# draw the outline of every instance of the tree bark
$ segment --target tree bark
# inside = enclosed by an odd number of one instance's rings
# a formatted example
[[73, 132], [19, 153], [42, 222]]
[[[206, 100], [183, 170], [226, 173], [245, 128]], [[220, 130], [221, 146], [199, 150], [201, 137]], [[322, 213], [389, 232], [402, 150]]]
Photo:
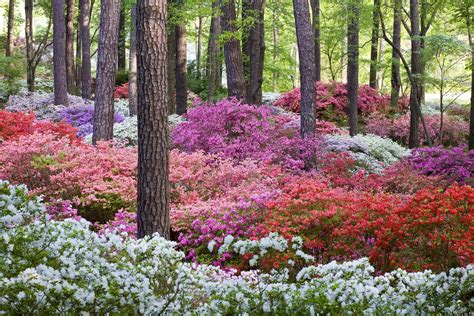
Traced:
[[207, 64], [208, 74], [208, 101], [210, 102], [213, 100], [216, 90], [219, 85], [219, 72], [220, 50], [218, 42], [218, 38], [220, 33], [220, 18], [217, 14], [218, 1], [214, 1], [212, 5], [213, 9], [213, 14], [211, 19], [211, 23], [210, 27], [208, 45], [208, 60]]
[[77, 26], [76, 43], [75, 64], [75, 84], [77, 91], [77, 92], [82, 91], [81, 81], [82, 81], [81, 77], [82, 69], [81, 57], [82, 55], [82, 41], [80, 23], [80, 12], [77, 18]]
[[169, 197], [169, 167], [167, 142], [168, 144], [168, 130], [167, 117], [168, 111], [167, 68], [168, 64], [167, 53], [167, 34], [166, 30], [167, 10], [166, 0], [138, 0], [137, 14], [138, 70], [138, 212], [137, 217], [139, 238], [151, 235], [157, 232], [165, 238], [170, 238]]
[[312, 25], [315, 47], [315, 69], [316, 81], [321, 81], [321, 54], [320, 31], [320, 0], [311, 0], [312, 14], [313, 18]]
[[92, 93], [91, 80], [92, 82], [91, 73], [90, 46], [90, 9], [89, 0], [79, 0], [80, 12], [80, 33], [81, 37], [82, 51], [81, 82], [81, 92], [82, 98], [87, 99], [91, 98]]
[[377, 89], [378, 53], [379, 31], [379, 20], [380, 4], [380, 0], [374, 0], [372, 28], [371, 44], [370, 59], [369, 83], [369, 86], [373, 88], [373, 89]]
[[237, 29], [236, 22], [236, 13], [234, 0], [226, 0], [221, 3], [221, 9], [222, 13], [221, 22], [222, 32], [224, 32], [231, 37], [224, 42], [224, 53], [227, 77], [228, 95], [230, 97], [235, 97], [238, 99], [243, 99], [245, 95], [245, 84], [242, 59], [241, 53], [240, 42], [236, 35]]
[[197, 39], [197, 45], [196, 64], [196, 77], [197, 79], [201, 79], [201, 69], [202, 49], [202, 16], [198, 16]]
[[129, 70], [129, 89], [128, 93], [129, 107], [129, 115], [134, 117], [137, 113], [137, 56], [136, 23], [137, 12], [136, 11], [136, 5], [132, 3], [131, 8], [131, 16], [130, 39], [130, 47]]
[[176, 51], [177, 47], [176, 38], [176, 28], [172, 25], [168, 25], [167, 45], [168, 49], [168, 82], [169, 114], [176, 114], [176, 92], [175, 88], [176, 82]]
[[402, 4], [402, 0], [394, 0], [394, 8], [393, 33], [392, 37], [393, 41], [393, 45], [397, 48], [392, 48], [391, 74], [391, 108], [396, 111], [398, 107], [399, 96], [401, 84], [400, 67], [400, 58], [397, 53], [396, 49], [401, 50], [401, 24]]
[[418, 0], [410, 0], [411, 44], [411, 72], [414, 82], [410, 94], [410, 122], [409, 145], [410, 148], [414, 148], [419, 147], [419, 123], [418, 108], [421, 103], [420, 76], [421, 76], [421, 51], [420, 38], [419, 15], [419, 5]]
[[55, 104], [68, 105], [68, 101], [66, 77], [66, 36], [66, 30], [64, 13], [65, 5], [64, 0], [53, 0], [53, 55], [54, 77], [54, 100]]
[[[186, 26], [181, 22], [175, 27], [176, 39], [176, 53], [175, 57], [176, 67], [176, 114], [180, 115], [187, 112], [187, 56], [186, 33]], [[182, 1], [179, 2], [180, 8], [183, 3]]]
[[33, 62], [33, 0], [25, 0], [25, 36], [26, 46], [27, 68], [27, 85], [29, 91], [34, 91], [35, 87], [35, 74]]
[[349, 0], [348, 12], [349, 16], [348, 18], [347, 41], [348, 58], [347, 75], [347, 83], [349, 115], [349, 131], [351, 136], [355, 136], [357, 133], [357, 123], [358, 119], [357, 117], [358, 111], [357, 107], [358, 97], [358, 75], [359, 67], [358, 63], [359, 55], [359, 17], [360, 15], [359, 0]]
[[66, 0], [67, 4], [67, 10], [66, 19], [67, 23], [66, 32], [66, 71], [67, 89], [68, 93], [73, 94], [75, 91], [75, 76], [74, 53], [74, 13], [75, 5], [74, 0]]
[[471, 51], [471, 87], [470, 110], [470, 120], [469, 145], [469, 150], [474, 150], [474, 43], [472, 31], [472, 23], [473, 19], [471, 14], [467, 9], [466, 16], [466, 23], [468, 35], [469, 43]]
[[119, 22], [119, 28], [118, 49], [118, 70], [123, 71], [126, 69], [126, 44], [125, 23], [125, 13], [123, 8], [121, 8]]
[[8, 12], [7, 33], [5, 49], [5, 56], [8, 56], [7, 57], [12, 55], [13, 41], [14, 21], [15, 0], [9, 0]]
[[94, 145], [100, 140], [111, 140], [113, 136], [114, 110], [114, 99], [113, 97], [115, 85], [115, 79], [117, 63], [117, 50], [120, 14], [120, 0], [101, 0], [101, 6], [100, 27], [98, 45], [97, 79], [93, 125], [93, 136], [92, 141]]
[[309, 8], [307, 0], [293, 0], [293, 4], [297, 39], [298, 51], [300, 60], [299, 64], [301, 87], [301, 135], [303, 139], [314, 134], [316, 130], [316, 107], [315, 98], [316, 100], [315, 85], [316, 80], [315, 71], [315, 55], [314, 38], [311, 26]]

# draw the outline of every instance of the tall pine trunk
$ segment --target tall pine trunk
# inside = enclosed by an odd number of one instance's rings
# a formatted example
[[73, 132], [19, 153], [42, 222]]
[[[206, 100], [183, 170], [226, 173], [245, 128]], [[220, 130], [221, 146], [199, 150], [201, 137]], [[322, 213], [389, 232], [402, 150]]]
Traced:
[[68, 101], [66, 77], [66, 59], [65, 61], [66, 32], [64, 12], [65, 5], [64, 0], [53, 0], [53, 55], [54, 77], [54, 100], [55, 104], [68, 105]]
[[466, 18], [466, 24], [468, 32], [468, 36], [471, 52], [471, 87], [470, 110], [470, 122], [469, 143], [469, 148], [470, 150], [474, 149], [474, 43], [472, 31], [471, 29], [472, 25], [472, 17], [468, 10]]
[[196, 63], [196, 77], [197, 79], [201, 79], [201, 69], [202, 49], [202, 15], [198, 17], [197, 37], [197, 44]]
[[303, 139], [314, 134], [316, 129], [316, 105], [315, 101], [316, 97], [315, 90], [315, 56], [314, 39], [311, 27], [309, 7], [307, 0], [293, 0], [293, 4], [296, 30], [299, 59], [299, 63], [301, 87], [301, 135]]
[[220, 32], [220, 18], [217, 12], [218, 5], [218, 1], [214, 1], [212, 5], [213, 9], [209, 34], [208, 45], [207, 69], [208, 85], [208, 101], [211, 102], [215, 96], [216, 90], [220, 84], [219, 79], [219, 73], [220, 51], [218, 39]]
[[224, 53], [226, 69], [228, 94], [229, 97], [235, 97], [238, 99], [243, 99], [245, 95], [245, 85], [243, 68], [242, 57], [239, 39], [237, 37], [237, 22], [235, 5], [234, 0], [226, 0], [221, 3], [221, 7], [222, 15], [221, 20], [222, 32], [229, 34], [230, 38], [225, 41], [224, 46]]
[[27, 69], [27, 85], [29, 91], [35, 91], [35, 70], [33, 56], [34, 51], [33, 44], [33, 0], [25, 0], [25, 35], [26, 47]]
[[421, 102], [420, 76], [421, 74], [421, 51], [420, 38], [419, 15], [419, 5], [418, 0], [410, 0], [411, 43], [411, 72], [413, 79], [410, 95], [410, 122], [409, 145], [410, 148], [415, 148], [419, 146], [419, 123], [418, 108]]
[[126, 44], [125, 23], [125, 14], [123, 6], [120, 12], [119, 27], [118, 48], [118, 70], [123, 71], [126, 69]]
[[82, 66], [81, 62], [82, 54], [82, 41], [80, 23], [80, 14], [79, 12], [77, 19], [77, 25], [76, 42], [75, 63], [75, 84], [77, 91], [77, 92], [81, 91], [81, 80]]
[[176, 113], [176, 92], [175, 88], [176, 82], [176, 51], [177, 47], [176, 38], [176, 28], [172, 25], [168, 25], [167, 43], [168, 53], [168, 94], [169, 102], [168, 100], [169, 112], [170, 115]]
[[249, 76], [246, 88], [246, 102], [250, 104], [262, 104], [262, 98], [263, 70], [265, 49], [264, 34], [264, 18], [265, 0], [254, 0], [251, 4], [251, 9], [253, 13], [254, 19], [252, 26], [249, 31], [248, 57], [249, 61], [248, 65], [249, 69], [248, 70]]
[[135, 4], [131, 4], [131, 16], [130, 39], [130, 46], [129, 69], [129, 88], [128, 92], [129, 110], [129, 115], [134, 117], [137, 113], [137, 40], [136, 20], [137, 14], [136, 9], [137, 9]]
[[375, 89], [377, 88], [377, 82], [378, 60], [378, 55], [379, 33], [379, 26], [380, 0], [374, 0], [373, 8], [372, 29], [371, 44], [370, 59], [369, 82], [369, 86]]
[[396, 50], [398, 49], [400, 52], [401, 46], [401, 24], [402, 4], [402, 0], [394, 0], [393, 28], [393, 33], [392, 37], [393, 41], [393, 45], [397, 48], [392, 48], [391, 75], [391, 108], [397, 111], [399, 98], [401, 84], [400, 67], [400, 58]]
[[359, 67], [358, 63], [359, 55], [359, 10], [360, 12], [359, 4], [359, 0], [349, 0], [348, 12], [349, 18], [348, 16], [347, 43], [348, 58], [347, 75], [347, 83], [349, 115], [349, 131], [351, 136], [357, 135], [357, 123], [358, 119], [357, 115], [358, 109], [357, 110], [358, 94], [358, 75]]
[[72, 95], [75, 91], [75, 76], [74, 53], [74, 15], [75, 5], [74, 0], [67, 0], [66, 21], [67, 21], [66, 34], [66, 69], [67, 91]]
[[[176, 53], [175, 57], [176, 67], [176, 113], [179, 115], [183, 114], [187, 112], [187, 56], [186, 33], [186, 26], [181, 22], [175, 27], [176, 45]], [[183, 2], [181, 0], [179, 3], [180, 8], [182, 9]]]
[[90, 99], [92, 94], [91, 62], [90, 57], [90, 7], [89, 0], [79, 0], [80, 16], [80, 31], [82, 48], [81, 83], [81, 92], [82, 98], [86, 99]]
[[320, 31], [320, 0], [311, 0], [312, 12], [313, 19], [312, 24], [313, 33], [314, 37], [315, 53], [315, 71], [316, 81], [321, 81], [321, 54]]
[[101, 6], [100, 27], [99, 34], [97, 70], [97, 80], [95, 99], [95, 108], [93, 122], [93, 134], [92, 141], [94, 145], [100, 140], [109, 140], [113, 138], [114, 108], [114, 94], [116, 70], [117, 62], [117, 49], [120, 14], [120, 0], [101, 0]]
[[8, 12], [7, 33], [5, 49], [5, 56], [11, 56], [12, 52], [13, 44], [14, 20], [15, 0], [9, 0]]
[[139, 239], [157, 232], [165, 238], [170, 238], [169, 196], [168, 130], [167, 118], [168, 114], [168, 91], [167, 86], [168, 82], [167, 75], [168, 62], [167, 55], [167, 33], [166, 29], [167, 11], [166, 0], [138, 0], [137, 11], [137, 34], [138, 52], [137, 56], [138, 68], [138, 207], [137, 218]]

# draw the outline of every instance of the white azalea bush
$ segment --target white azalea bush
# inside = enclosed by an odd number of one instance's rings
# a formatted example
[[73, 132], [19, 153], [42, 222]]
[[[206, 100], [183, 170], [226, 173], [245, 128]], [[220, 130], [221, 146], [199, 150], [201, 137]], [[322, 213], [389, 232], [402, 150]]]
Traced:
[[[40, 199], [30, 197], [25, 186], [11, 186], [6, 182], [0, 182], [0, 314], [124, 314], [128, 315], [173, 314], [240, 314], [244, 315], [263, 314], [299, 314], [303, 315], [352, 313], [361, 314], [459, 314], [473, 311], [474, 267], [451, 269], [448, 273], [434, 274], [429, 271], [412, 273], [399, 270], [380, 276], [373, 277], [374, 270], [366, 258], [350, 262], [305, 267], [293, 278], [285, 267], [268, 274], [252, 271], [239, 274], [205, 265], [195, 265], [183, 261], [184, 254], [175, 249], [175, 244], [156, 235], [150, 238], [135, 240], [126, 235], [107, 231], [101, 235], [92, 231], [88, 222], [84, 220], [53, 221], [48, 216]], [[291, 247], [303, 261], [311, 262], [313, 258], [300, 251], [302, 243], [298, 237], [288, 241], [275, 233], [259, 241], [237, 240], [228, 235], [219, 251], [230, 251], [238, 253], [253, 253], [255, 261], [271, 251], [283, 252]]]
[[358, 167], [373, 173], [379, 173], [386, 167], [409, 155], [411, 151], [389, 139], [370, 134], [366, 135], [357, 135], [353, 137], [346, 135], [325, 135], [325, 143], [328, 150], [338, 152], [348, 152], [355, 161]]

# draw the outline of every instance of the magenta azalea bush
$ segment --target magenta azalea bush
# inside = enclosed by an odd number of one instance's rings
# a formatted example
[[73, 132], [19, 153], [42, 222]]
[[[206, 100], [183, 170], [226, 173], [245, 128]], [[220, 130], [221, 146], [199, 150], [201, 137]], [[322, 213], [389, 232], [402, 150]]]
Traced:
[[[467, 122], [460, 120], [456, 117], [444, 115], [442, 135], [440, 132], [440, 115], [429, 115], [425, 114], [424, 116], [430, 138], [437, 144], [441, 144], [449, 146], [458, 146], [466, 142], [469, 131], [469, 125]], [[410, 116], [407, 114], [394, 118], [389, 118], [381, 114], [374, 114], [367, 119], [365, 129], [367, 133], [378, 135], [378, 136], [390, 138], [404, 145], [408, 145], [409, 137]], [[420, 143], [426, 145], [426, 140], [423, 128], [420, 121], [419, 131]]]
[[466, 151], [466, 147], [458, 147], [446, 149], [439, 145], [438, 147], [420, 148], [413, 150], [411, 155], [408, 160], [416, 171], [422, 175], [431, 176], [438, 176], [450, 182], [456, 182], [463, 184], [474, 185], [474, 150]]

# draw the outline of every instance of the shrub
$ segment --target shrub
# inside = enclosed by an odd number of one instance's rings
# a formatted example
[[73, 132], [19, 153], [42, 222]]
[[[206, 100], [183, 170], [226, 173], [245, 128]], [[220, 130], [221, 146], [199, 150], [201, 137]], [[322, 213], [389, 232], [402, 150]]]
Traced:
[[115, 99], [128, 99], [128, 82], [127, 82], [115, 87], [114, 96]]
[[[439, 131], [440, 125], [440, 115], [424, 115], [424, 116], [429, 135], [435, 143], [442, 144], [449, 146], [458, 146], [465, 143], [469, 132], [469, 128], [468, 123], [459, 120], [455, 117], [444, 115], [443, 132], [441, 139]], [[365, 129], [366, 132], [380, 136], [390, 138], [404, 145], [408, 145], [410, 127], [410, 118], [408, 114], [392, 119], [378, 114], [372, 116], [367, 119], [367, 123]], [[420, 121], [419, 131], [420, 143], [425, 145], [426, 141], [424, 131]]]
[[5, 111], [0, 111], [0, 142], [18, 138], [18, 137], [34, 133], [50, 133], [55, 135], [58, 137], [68, 137], [72, 141], [76, 139], [76, 129], [70, 125], [62, 122], [58, 123], [47, 121], [40, 121], [36, 120], [35, 115], [20, 112], [16, 113]]
[[463, 184], [474, 185], [474, 150], [466, 151], [466, 147], [457, 147], [448, 149], [438, 146], [439, 147], [423, 148], [419, 148], [412, 151], [412, 155], [408, 159], [409, 162], [418, 173], [427, 176], [437, 176], [444, 179], [450, 183], [457, 182]]

